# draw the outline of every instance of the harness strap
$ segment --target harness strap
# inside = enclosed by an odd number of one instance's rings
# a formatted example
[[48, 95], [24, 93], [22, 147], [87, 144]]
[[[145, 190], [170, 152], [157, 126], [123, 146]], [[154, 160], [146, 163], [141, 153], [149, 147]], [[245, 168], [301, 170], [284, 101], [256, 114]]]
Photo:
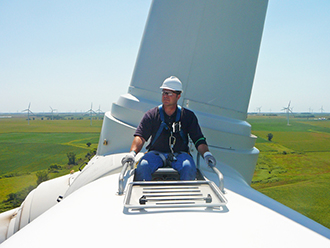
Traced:
[[160, 152], [152, 150], [148, 152], [151, 152], [159, 156], [161, 157], [159, 158], [161, 158], [163, 162], [163, 166], [167, 165], [166, 164], [166, 158], [164, 154]]
[[[148, 152], [154, 153], [154, 154], [159, 156], [162, 160], [163, 164], [163, 167], [171, 167], [171, 162], [172, 162], [169, 157], [170, 155], [170, 153], [163, 153], [158, 151], [152, 150]], [[189, 153], [185, 152], [178, 152], [173, 154], [171, 154], [175, 157], [176, 157], [181, 154], [187, 154], [191, 156]]]
[[[151, 146], [153, 146], [157, 139], [158, 139], [164, 128], [167, 130], [170, 128], [166, 125], [165, 120], [164, 113], [162, 105], [159, 105], [158, 107], [161, 120], [161, 124], [151, 144]], [[175, 122], [179, 122], [181, 118], [181, 106], [177, 105], [177, 112]], [[184, 144], [187, 144], [187, 140], [185, 135], [184, 134], [183, 130], [181, 129], [179, 133], [182, 138], [184, 142]]]
[[158, 107], [161, 120], [161, 124], [151, 144], [152, 147], [156, 141], [159, 137], [164, 128], [167, 129], [168, 129], [168, 127], [165, 122], [164, 113], [162, 107], [162, 105], [159, 105]]

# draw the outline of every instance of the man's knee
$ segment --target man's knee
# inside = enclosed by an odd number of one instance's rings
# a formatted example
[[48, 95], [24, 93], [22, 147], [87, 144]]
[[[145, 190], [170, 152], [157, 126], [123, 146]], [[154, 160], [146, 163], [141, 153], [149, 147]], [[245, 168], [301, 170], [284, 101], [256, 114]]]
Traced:
[[144, 155], [140, 161], [136, 169], [135, 180], [140, 181], [144, 180], [149, 181], [152, 179], [152, 173], [154, 173], [158, 168], [162, 166], [162, 161], [158, 156], [158, 155], [150, 153], [148, 153]]
[[187, 159], [183, 161], [181, 170], [180, 171], [180, 176], [181, 180], [194, 180], [196, 176], [196, 167], [194, 163]]
[[148, 160], [142, 158], [138, 165], [136, 169], [135, 179], [138, 181], [147, 180], [151, 180], [151, 174], [152, 174], [150, 170], [152, 168], [150, 168]]
[[181, 181], [182, 180], [194, 180], [196, 176], [196, 167], [193, 158], [188, 154], [181, 154], [178, 156], [178, 160], [174, 167], [173, 168], [177, 170], [179, 172]]

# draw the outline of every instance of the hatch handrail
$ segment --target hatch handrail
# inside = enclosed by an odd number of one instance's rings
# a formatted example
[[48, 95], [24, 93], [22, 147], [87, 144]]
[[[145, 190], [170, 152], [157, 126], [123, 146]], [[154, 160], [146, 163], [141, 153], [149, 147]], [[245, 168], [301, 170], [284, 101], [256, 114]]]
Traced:
[[124, 163], [123, 167], [119, 176], [119, 180], [118, 195], [122, 195], [124, 191], [124, 178], [126, 174], [126, 173], [129, 165], [130, 166], [132, 170], [133, 168], [133, 164], [135, 163], [131, 162], [128, 162]]
[[[208, 164], [208, 165], [213, 171], [214, 172], [216, 173], [219, 179], [219, 188], [223, 194], [225, 194], [224, 187], [224, 181], [223, 174], [211, 163]], [[198, 151], [197, 156], [197, 167], [199, 170], [200, 166], [200, 159], [201, 155]]]

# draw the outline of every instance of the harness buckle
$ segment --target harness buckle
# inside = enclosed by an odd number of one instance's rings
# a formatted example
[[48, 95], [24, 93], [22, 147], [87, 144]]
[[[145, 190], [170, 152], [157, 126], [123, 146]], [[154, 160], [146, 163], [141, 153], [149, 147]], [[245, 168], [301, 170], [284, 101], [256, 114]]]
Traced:
[[174, 154], [170, 153], [168, 155], [168, 159], [170, 162], [177, 161], [177, 159]]
[[181, 132], [181, 123], [179, 120], [178, 122], [174, 122], [172, 125], [172, 133], [177, 133]]

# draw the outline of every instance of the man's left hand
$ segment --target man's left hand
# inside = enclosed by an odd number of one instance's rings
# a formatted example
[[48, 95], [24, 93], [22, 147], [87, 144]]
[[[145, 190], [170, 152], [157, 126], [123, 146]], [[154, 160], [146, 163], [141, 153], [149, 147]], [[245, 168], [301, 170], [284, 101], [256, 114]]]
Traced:
[[216, 166], [216, 160], [214, 156], [213, 156], [211, 152], [207, 151], [209, 152], [205, 152], [203, 156], [206, 164], [212, 167]]

